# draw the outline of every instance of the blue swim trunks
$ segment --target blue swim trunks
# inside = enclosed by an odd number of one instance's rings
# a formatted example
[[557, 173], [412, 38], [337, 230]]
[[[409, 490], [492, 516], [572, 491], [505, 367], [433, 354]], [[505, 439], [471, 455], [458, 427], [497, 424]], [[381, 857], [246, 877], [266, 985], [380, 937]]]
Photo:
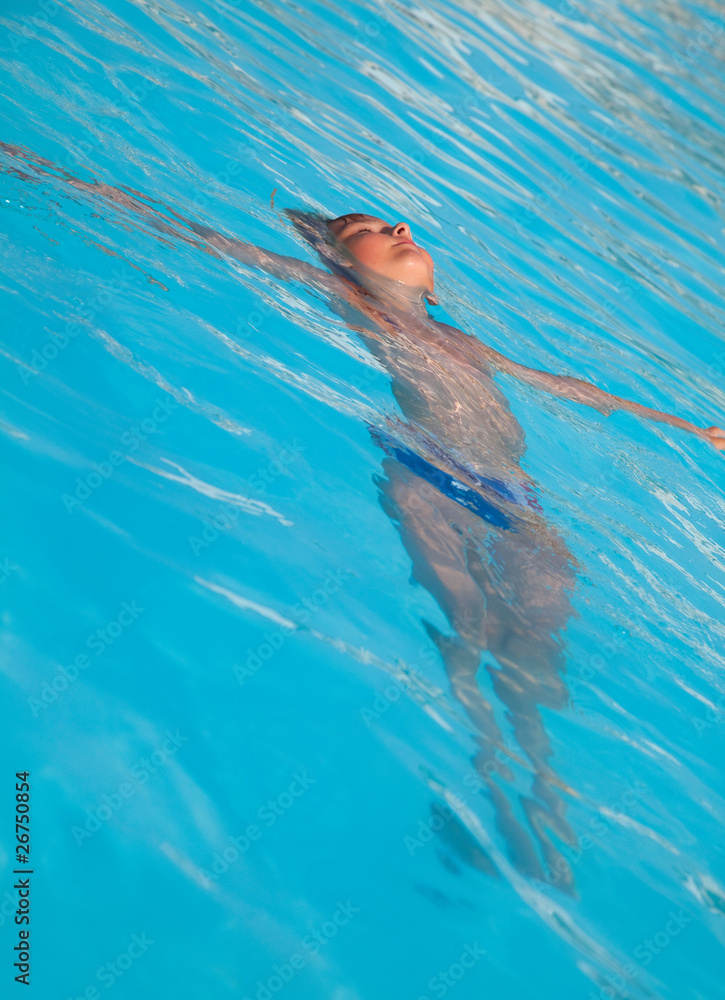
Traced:
[[[500, 480], [483, 477], [462, 465], [426, 435], [425, 440], [426, 449], [439, 457], [449, 468], [453, 468], [460, 475], [454, 476], [440, 469], [384, 430], [368, 425], [374, 441], [390, 456], [394, 458], [416, 475], [435, 486], [441, 493], [475, 513], [486, 522], [503, 529], [516, 531], [516, 516], [507, 514], [501, 507], [501, 501], [520, 507], [526, 506], [539, 507], [527, 484], [508, 484]], [[475, 489], [466, 483], [466, 479], [475, 485]]]

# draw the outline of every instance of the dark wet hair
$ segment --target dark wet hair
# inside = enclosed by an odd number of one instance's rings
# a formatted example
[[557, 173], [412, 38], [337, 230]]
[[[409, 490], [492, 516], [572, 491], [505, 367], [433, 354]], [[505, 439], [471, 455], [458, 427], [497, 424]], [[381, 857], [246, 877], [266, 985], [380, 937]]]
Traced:
[[284, 215], [292, 224], [296, 231], [318, 255], [322, 263], [335, 273], [342, 275], [361, 284], [352, 254], [336, 239], [329, 226], [334, 221], [317, 212], [294, 209], [284, 209]]

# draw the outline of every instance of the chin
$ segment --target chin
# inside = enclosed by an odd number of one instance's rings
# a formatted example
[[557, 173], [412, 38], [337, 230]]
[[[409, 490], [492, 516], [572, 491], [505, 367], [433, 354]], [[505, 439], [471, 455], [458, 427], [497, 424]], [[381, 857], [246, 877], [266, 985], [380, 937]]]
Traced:
[[417, 287], [428, 287], [431, 282], [431, 276], [429, 270], [423, 263], [417, 254], [414, 259], [406, 261], [397, 262], [397, 266], [390, 269], [388, 276], [407, 285]]
[[415, 272], [408, 271], [398, 276], [396, 280], [400, 281], [406, 285], [411, 287], [424, 288], [428, 288], [431, 283], [429, 272], [413, 271]]

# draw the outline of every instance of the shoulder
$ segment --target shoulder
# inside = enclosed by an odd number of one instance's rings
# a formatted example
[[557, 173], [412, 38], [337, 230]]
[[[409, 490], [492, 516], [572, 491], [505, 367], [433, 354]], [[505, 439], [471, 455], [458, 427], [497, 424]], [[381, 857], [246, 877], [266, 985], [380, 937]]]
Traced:
[[454, 350], [458, 355], [463, 354], [469, 362], [492, 364], [499, 357], [498, 353], [471, 334], [449, 324], [435, 321], [435, 325], [444, 340], [447, 347]]

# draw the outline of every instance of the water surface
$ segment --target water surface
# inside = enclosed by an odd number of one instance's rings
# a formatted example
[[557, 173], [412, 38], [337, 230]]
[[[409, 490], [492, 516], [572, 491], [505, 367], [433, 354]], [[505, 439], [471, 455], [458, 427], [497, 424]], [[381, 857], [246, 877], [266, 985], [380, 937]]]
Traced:
[[[723, 854], [724, 459], [696, 437], [619, 412], [609, 417], [499, 375], [496, 386], [522, 429], [521, 468], [536, 500], [519, 532], [489, 521], [439, 491], [436, 498], [380, 434], [409, 420], [385, 358], [318, 291], [207, 252], [184, 220], [318, 264], [281, 211], [291, 207], [336, 216], [356, 209], [407, 222], [436, 261], [439, 320], [458, 326], [519, 363], [576, 377], [704, 426], [724, 422], [722, 76], [725, 24], [716, 4], [516, 3], [136, 2], [50, 2], [42, 9], [8, 4], [0, 17], [6, 119], [0, 156], [3, 215], [3, 646], [5, 774], [28, 767], [34, 779], [34, 992], [45, 1000], [114, 988], [114, 997], [258, 998], [277, 992], [307, 1000], [444, 997], [711, 1000], [722, 996]], [[431, 570], [434, 548], [456, 523], [466, 582], [499, 620], [499, 646], [480, 641], [480, 661], [451, 642], [483, 614]], [[107, 968], [140, 935], [153, 942], [126, 970]], [[468, 422], [468, 445], [488, 455], [491, 427]], [[9, 955], [16, 931], [3, 908], [0, 931]], [[523, 509], [500, 497], [494, 504], [511, 521]], [[414, 434], [412, 453], [432, 458]], [[12, 887], [8, 846], [3, 891]]]

